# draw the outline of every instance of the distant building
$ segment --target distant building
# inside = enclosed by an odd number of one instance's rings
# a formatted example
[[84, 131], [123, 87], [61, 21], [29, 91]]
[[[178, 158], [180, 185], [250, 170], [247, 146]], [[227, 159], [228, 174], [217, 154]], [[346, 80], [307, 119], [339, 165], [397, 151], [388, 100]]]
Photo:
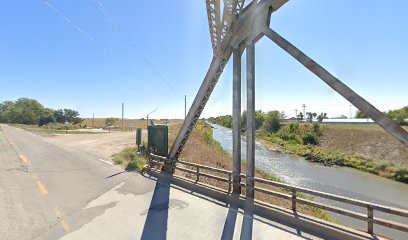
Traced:
[[287, 122], [297, 122], [297, 118], [293, 117], [286, 119]]
[[364, 124], [373, 125], [377, 124], [371, 119], [367, 118], [354, 118], [350, 119], [346, 118], [347, 119], [323, 119], [321, 123], [324, 124]]

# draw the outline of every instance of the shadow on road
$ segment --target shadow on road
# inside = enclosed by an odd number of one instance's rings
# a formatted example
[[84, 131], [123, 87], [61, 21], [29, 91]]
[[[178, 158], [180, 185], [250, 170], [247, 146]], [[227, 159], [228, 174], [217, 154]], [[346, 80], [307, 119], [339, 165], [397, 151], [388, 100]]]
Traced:
[[[236, 201], [232, 201], [229, 207], [221, 238], [223, 240], [232, 240], [234, 237], [234, 233], [236, 222], [237, 216], [239, 211], [239, 207]], [[246, 199], [244, 210], [244, 216], [241, 229], [240, 239], [252, 239], [253, 221], [253, 199]], [[238, 199], [239, 196], [237, 194], [233, 193], [231, 196], [234, 198]]]
[[254, 212], [253, 210], [254, 200], [250, 198], [245, 199], [244, 216], [241, 231], [240, 239], [252, 239], [253, 221], [253, 216]]
[[142, 235], [141, 239], [166, 239], [167, 231], [168, 214], [169, 206], [170, 185], [170, 181], [161, 175], [159, 175], [155, 188], [150, 206], [148, 210], [147, 216]]
[[123, 171], [116, 173], [109, 176], [105, 177], [106, 179], [111, 178], [115, 176], [119, 175], [126, 172], [127, 171]]
[[[238, 204], [234, 202], [230, 204], [227, 215], [223, 230], [221, 239], [226, 240], [233, 239], [236, 222], [238, 211]], [[233, 193], [232, 196], [232, 197], [237, 198], [239, 197], [238, 194]]]

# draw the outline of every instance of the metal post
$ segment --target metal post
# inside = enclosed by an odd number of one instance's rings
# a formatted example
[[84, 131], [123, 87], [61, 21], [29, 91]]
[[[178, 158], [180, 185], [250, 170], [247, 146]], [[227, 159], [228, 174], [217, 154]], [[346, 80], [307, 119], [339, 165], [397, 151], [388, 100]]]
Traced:
[[247, 43], [246, 52], [246, 61], [247, 83], [247, 129], [246, 133], [247, 145], [246, 174], [246, 196], [250, 198], [254, 198], [254, 184], [255, 162], [255, 44], [252, 40], [251, 42]]
[[233, 192], [239, 194], [241, 193], [241, 189], [240, 185], [241, 179], [240, 175], [241, 171], [241, 54], [238, 49], [234, 49], [233, 54], [233, 115], [233, 161]]
[[291, 199], [292, 205], [292, 209], [295, 213], [296, 211], [296, 189], [293, 189], [291, 190], [292, 194]]
[[303, 119], [305, 119], [306, 115], [306, 114], [305, 110], [306, 106], [304, 103], [302, 107], [303, 107]]
[[374, 216], [373, 212], [373, 208], [371, 206], [367, 206], [367, 217], [369, 218], [368, 223], [368, 232], [369, 234], [373, 234], [373, 214]]

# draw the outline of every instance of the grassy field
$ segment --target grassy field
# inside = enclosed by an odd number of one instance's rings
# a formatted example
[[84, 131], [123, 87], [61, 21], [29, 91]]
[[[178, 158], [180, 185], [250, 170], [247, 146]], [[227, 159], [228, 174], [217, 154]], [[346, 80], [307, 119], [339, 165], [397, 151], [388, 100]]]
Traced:
[[[354, 154], [364, 159], [370, 159], [379, 162], [383, 162], [383, 161], [396, 164], [404, 167], [408, 167], [408, 148], [391, 136], [380, 127], [379, 126], [357, 125], [325, 125], [324, 127], [322, 141], [321, 145], [326, 148], [335, 150], [350, 154]], [[408, 131], [408, 126], [404, 129]]]
[[[133, 129], [138, 128], [146, 128], [147, 124], [146, 120], [136, 119], [124, 119], [123, 123], [124, 129], [127, 129], [130, 125]], [[96, 118], [95, 117], [94, 122], [92, 118], [84, 118], [84, 120], [82, 123], [83, 127], [85, 125], [88, 127], [102, 128], [106, 126], [105, 121], [106, 118]], [[155, 124], [165, 124], [166, 122], [165, 120], [157, 119], [152, 119]], [[170, 124], [179, 123], [177, 122], [181, 122], [184, 120], [178, 119], [171, 119], [167, 121]], [[115, 124], [115, 126], [121, 127], [122, 123], [121, 119], [118, 119]], [[149, 123], [150, 125], [150, 121], [149, 119]]]

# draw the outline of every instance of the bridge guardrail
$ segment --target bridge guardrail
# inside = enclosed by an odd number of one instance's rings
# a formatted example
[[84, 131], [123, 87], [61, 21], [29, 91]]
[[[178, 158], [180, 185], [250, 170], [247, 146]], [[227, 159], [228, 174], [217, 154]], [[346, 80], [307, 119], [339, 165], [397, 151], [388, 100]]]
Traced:
[[[295, 212], [298, 203], [315, 207], [357, 219], [367, 222], [367, 232], [374, 235], [374, 224], [382, 225], [383, 226], [405, 232], [408, 232], [408, 225], [401, 223], [374, 217], [374, 210], [403, 217], [408, 218], [408, 210], [386, 206], [350, 198], [300, 187], [278, 182], [255, 177], [253, 181], [277, 187], [287, 190], [290, 194], [275, 191], [259, 187], [253, 187], [255, 192], [260, 192], [289, 200], [291, 200], [291, 209]], [[198, 182], [201, 176], [214, 179], [228, 183], [228, 191], [231, 192], [232, 180], [232, 171], [216, 168], [180, 160], [174, 160], [172, 162], [195, 168], [197, 170], [193, 170], [177, 166], [169, 166], [174, 169], [190, 173], [196, 175], [196, 181]], [[368, 213], [365, 215], [358, 212], [332, 206], [297, 197], [297, 193], [303, 193], [318, 197], [320, 197], [356, 206], [366, 208]], [[150, 165], [167, 165], [163, 161], [168, 161], [169, 159], [165, 157], [150, 154], [149, 161]], [[209, 171], [221, 173], [227, 175], [227, 177], [216, 176], [208, 173], [201, 172], [200, 169], [204, 169]], [[249, 188], [246, 184], [241, 182], [240, 187]], [[246, 175], [240, 174], [241, 178], [246, 178]]]

